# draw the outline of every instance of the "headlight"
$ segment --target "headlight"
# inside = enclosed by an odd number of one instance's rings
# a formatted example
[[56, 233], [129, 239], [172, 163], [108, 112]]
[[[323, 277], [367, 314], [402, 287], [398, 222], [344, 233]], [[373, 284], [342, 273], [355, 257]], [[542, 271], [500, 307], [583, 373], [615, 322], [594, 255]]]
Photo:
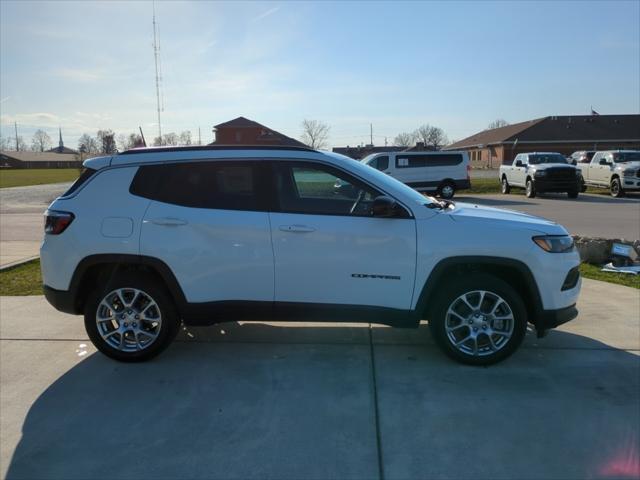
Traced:
[[545, 176], [547, 172], [543, 170], [539, 171], [537, 171], [535, 172], [535, 176], [540, 177]]
[[560, 253], [572, 250], [574, 246], [573, 238], [567, 235], [560, 235], [556, 236], [552, 235], [548, 235], [544, 236], [537, 236], [532, 238], [537, 245], [544, 250], [551, 253]]

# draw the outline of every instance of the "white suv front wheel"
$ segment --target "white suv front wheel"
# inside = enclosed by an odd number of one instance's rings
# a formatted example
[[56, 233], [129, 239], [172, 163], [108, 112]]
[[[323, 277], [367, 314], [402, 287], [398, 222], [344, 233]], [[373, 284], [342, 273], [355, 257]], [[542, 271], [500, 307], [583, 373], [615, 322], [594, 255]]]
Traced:
[[434, 310], [433, 318], [429, 319], [430, 328], [437, 343], [448, 355], [460, 362], [475, 365], [486, 365], [498, 362], [506, 358], [514, 352], [524, 339], [527, 322], [526, 310], [519, 294], [510, 286], [499, 278], [486, 274], [472, 274], [465, 277], [459, 277], [443, 289], [445, 292]]
[[120, 361], [133, 362], [148, 360], [163, 351], [174, 339], [179, 329], [178, 316], [170, 296], [163, 287], [152, 277], [143, 273], [133, 271], [118, 276], [92, 293], [85, 306], [85, 326], [88, 336], [97, 349], [110, 357]]

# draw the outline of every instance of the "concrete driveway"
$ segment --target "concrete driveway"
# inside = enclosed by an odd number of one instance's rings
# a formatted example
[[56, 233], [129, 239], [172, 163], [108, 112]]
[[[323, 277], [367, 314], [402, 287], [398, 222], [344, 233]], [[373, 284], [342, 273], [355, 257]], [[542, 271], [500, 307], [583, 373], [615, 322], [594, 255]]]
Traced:
[[483, 205], [520, 211], [552, 220], [563, 225], [573, 235], [609, 238], [622, 238], [633, 241], [640, 239], [640, 195], [635, 195], [617, 199], [605, 195], [589, 194], [580, 194], [577, 199], [568, 199], [567, 195], [550, 193], [536, 198], [530, 199], [521, 194], [497, 195], [474, 195], [461, 192], [453, 199], [457, 201], [475, 203]]
[[73, 478], [392, 479], [634, 478], [640, 475], [639, 440], [640, 412], [640, 295], [637, 290], [586, 280], [579, 305], [581, 316], [541, 341], [529, 334], [524, 347], [510, 360], [490, 368], [474, 368], [455, 364], [435, 349], [427, 328], [401, 330], [369, 325], [309, 324], [228, 324], [184, 331], [178, 342], [156, 360], [143, 364], [119, 364], [95, 352], [85, 335], [81, 319], [56, 312], [40, 297], [0, 297], [1, 469], [2, 478]]

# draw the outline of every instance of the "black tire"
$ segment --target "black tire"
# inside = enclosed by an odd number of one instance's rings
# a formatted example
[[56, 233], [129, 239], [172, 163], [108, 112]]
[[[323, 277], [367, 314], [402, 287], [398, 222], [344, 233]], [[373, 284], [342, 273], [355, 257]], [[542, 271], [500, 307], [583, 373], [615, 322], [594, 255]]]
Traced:
[[620, 179], [616, 177], [616, 178], [612, 179], [610, 187], [610, 192], [611, 196], [615, 198], [619, 198], [624, 196], [624, 191], [621, 184]]
[[527, 198], [535, 198], [536, 196], [536, 190], [535, 185], [532, 179], [528, 178], [526, 181], [525, 193]]
[[[461, 363], [472, 365], [488, 365], [497, 363], [505, 359], [515, 352], [522, 342], [525, 336], [527, 324], [527, 312], [521, 296], [508, 284], [499, 278], [489, 274], [475, 273], [462, 277], [458, 277], [443, 287], [429, 319], [429, 326], [435, 341], [438, 345], [448, 356]], [[447, 332], [447, 322], [460, 318], [453, 315], [447, 315], [450, 306], [457, 305], [456, 301], [461, 295], [475, 291], [483, 291], [487, 292], [484, 297], [487, 305], [483, 301], [480, 305], [484, 314], [491, 309], [490, 301], [499, 296], [507, 305], [512, 315], [512, 331], [511, 336], [500, 344], [500, 348], [493, 351], [487, 346], [492, 353], [485, 351], [478, 355], [474, 355], [456, 347]], [[469, 329], [467, 334], [472, 335], [472, 328], [466, 324], [466, 320], [460, 319], [460, 329], [461, 335], [465, 335], [465, 328]], [[490, 337], [482, 330], [482, 326], [478, 324], [476, 336], [483, 339], [486, 344]], [[485, 320], [492, 328], [496, 327], [496, 320]], [[490, 336], [498, 341], [503, 337], [497, 333]], [[477, 340], [476, 345], [480, 353], [479, 344], [482, 340]], [[499, 311], [504, 308], [500, 306]]]
[[446, 199], [450, 199], [454, 197], [456, 189], [454, 182], [446, 181], [441, 183], [438, 187], [437, 191], [437, 195], [441, 198]]
[[581, 178], [580, 181], [580, 192], [582, 193], [586, 192], [587, 188], [587, 187], [585, 183], [583, 178]]
[[[85, 328], [90, 339], [96, 348], [109, 357], [122, 362], [139, 362], [148, 360], [158, 355], [170, 345], [179, 331], [180, 321], [173, 299], [163, 284], [151, 275], [132, 270], [119, 274], [94, 290], [88, 297], [85, 307], [84, 316]], [[145, 300], [144, 295], [137, 295], [130, 307], [126, 307], [113, 296], [108, 301], [114, 310], [100, 306], [102, 300], [113, 292], [120, 290], [134, 298], [134, 289], [140, 291], [155, 303], [155, 307], [150, 303], [137, 303]], [[111, 338], [126, 346], [134, 340], [138, 349], [125, 351], [115, 347], [102, 337], [101, 330]], [[99, 329], [97, 317], [105, 312], [111, 312], [105, 316], [128, 315], [123, 319], [101, 321]], [[159, 318], [160, 322], [145, 319], [135, 320], [146, 314]], [[133, 327], [138, 327], [138, 334], [134, 333]], [[123, 331], [126, 324], [131, 330]], [[129, 325], [127, 321], [136, 322]], [[123, 309], [117, 310], [121, 304]]]
[[578, 189], [567, 192], [568, 198], [574, 199], [578, 198], [579, 194]]
[[501, 193], [504, 194], [509, 194], [511, 189], [507, 179], [506, 176], [503, 176], [501, 183]]

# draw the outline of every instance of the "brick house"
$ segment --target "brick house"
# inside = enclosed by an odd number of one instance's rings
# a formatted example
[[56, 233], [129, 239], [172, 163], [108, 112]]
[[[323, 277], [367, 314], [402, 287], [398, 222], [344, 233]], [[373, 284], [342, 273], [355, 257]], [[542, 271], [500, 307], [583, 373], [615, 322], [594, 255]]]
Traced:
[[511, 163], [518, 153], [537, 151], [554, 151], [567, 156], [577, 150], [636, 149], [640, 149], [640, 115], [623, 115], [550, 116], [483, 131], [447, 146], [443, 150], [467, 150], [472, 166], [497, 167], [504, 163]]
[[265, 145], [288, 146], [307, 147], [301, 142], [244, 117], [239, 117], [234, 119], [214, 126], [213, 131], [215, 139], [210, 145]]

